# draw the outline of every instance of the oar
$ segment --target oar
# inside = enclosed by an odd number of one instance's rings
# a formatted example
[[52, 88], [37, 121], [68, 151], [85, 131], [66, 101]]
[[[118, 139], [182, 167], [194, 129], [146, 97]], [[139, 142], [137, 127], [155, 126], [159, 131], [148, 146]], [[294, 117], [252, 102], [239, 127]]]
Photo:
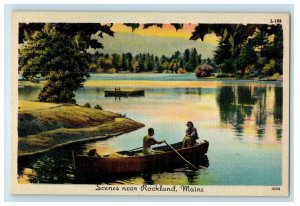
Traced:
[[195, 166], [187, 160], [178, 152], [169, 144], [165, 141], [163, 142], [165, 143], [179, 156], [188, 164], [193, 168], [196, 169], [198, 168]]

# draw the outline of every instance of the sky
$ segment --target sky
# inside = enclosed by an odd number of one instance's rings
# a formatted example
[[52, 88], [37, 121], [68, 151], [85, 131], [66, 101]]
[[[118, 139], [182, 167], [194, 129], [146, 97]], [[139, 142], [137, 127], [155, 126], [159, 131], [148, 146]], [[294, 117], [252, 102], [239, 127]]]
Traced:
[[[183, 28], [176, 31], [176, 29], [170, 24], [165, 24], [160, 28], [156, 26], [152, 26], [145, 29], [143, 29], [143, 25], [133, 31], [132, 32], [132, 28], [121, 23], [114, 23], [111, 30], [115, 32], [114, 37], [109, 36], [105, 35], [101, 39], [97, 34], [93, 37], [103, 44], [104, 48], [99, 50], [99, 52], [112, 54], [116, 53], [120, 54], [129, 52], [134, 55], [142, 53], [149, 53], [158, 56], [164, 55], [169, 56], [173, 55], [176, 50], [182, 52], [186, 49], [196, 48], [199, 54], [201, 54], [203, 58], [212, 58], [216, 49], [218, 42], [218, 37], [214, 34], [205, 35], [204, 40], [198, 39], [197, 41], [189, 40], [191, 36], [193, 31], [195, 30], [196, 24], [184, 24]], [[88, 49], [88, 52], [93, 53], [96, 51], [92, 49]]]
[[[176, 30], [172, 25], [168, 24], [164, 24], [162, 28], [160, 28], [156, 26], [152, 26], [146, 29], [144, 29], [140, 27], [139, 28], [132, 31], [131, 27], [128, 27], [122, 24], [114, 24], [112, 28], [111, 29], [117, 33], [132, 33], [140, 35], [149, 36], [165, 37], [169, 37], [180, 38], [188, 40], [191, 36], [196, 26], [196, 24], [184, 24], [183, 28], [177, 31]], [[218, 37], [214, 34], [205, 35], [204, 42], [207, 43], [214, 45], [217, 45]]]

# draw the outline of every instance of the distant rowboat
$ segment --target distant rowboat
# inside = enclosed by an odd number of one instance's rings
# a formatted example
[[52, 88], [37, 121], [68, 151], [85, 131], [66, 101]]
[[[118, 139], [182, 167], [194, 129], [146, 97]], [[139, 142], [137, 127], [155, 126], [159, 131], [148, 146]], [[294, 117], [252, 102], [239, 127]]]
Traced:
[[143, 96], [145, 95], [145, 91], [143, 90], [123, 90], [117, 89], [119, 90], [104, 91], [105, 97], [111, 97], [109, 96], [117, 97], [121, 97], [138, 96]]

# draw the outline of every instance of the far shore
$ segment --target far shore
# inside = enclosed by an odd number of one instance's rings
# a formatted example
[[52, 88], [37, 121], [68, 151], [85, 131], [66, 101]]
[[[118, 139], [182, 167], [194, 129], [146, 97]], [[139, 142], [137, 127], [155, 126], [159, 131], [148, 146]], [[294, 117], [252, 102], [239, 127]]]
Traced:
[[[194, 88], [199, 88], [199, 87], [203, 88], [215, 86], [217, 87], [222, 85], [226, 82], [226, 85], [234, 85], [238, 82], [247, 84], [249, 82], [266, 83], [271, 82], [269, 83], [276, 82], [282, 82], [282, 75], [275, 78], [271, 77], [267, 77], [260, 79], [256, 78], [250, 79], [239, 79], [231, 77], [226, 77], [218, 78], [214, 76], [209, 77], [201, 78], [197, 79], [195, 76], [195, 80], [191, 81], [187, 80], [171, 81], [163, 81], [141, 80], [105, 80], [107, 79], [99, 80], [93, 80], [89, 79], [84, 83], [84, 87], [109, 87], [114, 88], [115, 86], [120, 87], [133, 87], [150, 88], [187, 88], [185, 87]], [[45, 83], [42, 81], [38, 83], [27, 81], [19, 81], [18, 84], [19, 87], [30, 86], [41, 86]], [[103, 74], [108, 75], [108, 73], [93, 73], [96, 74]], [[131, 73], [134, 74], [147, 74], [145, 73]], [[148, 73], [151, 74], [164, 74], [162, 73]], [[182, 75], [181, 73], [176, 75]], [[119, 74], [118, 72], [114, 74]]]
[[18, 118], [19, 121], [18, 126], [19, 139], [18, 137], [18, 157], [27, 157], [39, 154], [68, 145], [90, 141], [101, 140], [116, 136], [136, 130], [145, 126], [143, 124], [122, 116], [118, 114], [98, 109], [89, 108], [72, 104], [61, 104], [45, 103], [29, 101], [19, 101]]

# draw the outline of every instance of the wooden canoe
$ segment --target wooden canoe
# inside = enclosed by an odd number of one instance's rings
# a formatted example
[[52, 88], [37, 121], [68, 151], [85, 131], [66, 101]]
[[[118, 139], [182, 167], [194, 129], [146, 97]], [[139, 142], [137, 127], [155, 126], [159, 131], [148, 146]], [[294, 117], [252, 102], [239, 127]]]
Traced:
[[[138, 150], [134, 152], [121, 151], [117, 153], [125, 156], [116, 158], [102, 157], [93, 157], [86, 155], [74, 155], [74, 160], [76, 172], [83, 176], [91, 174], [112, 174], [110, 175], [122, 174], [141, 173], [145, 172], [149, 173], [160, 170], [183, 167], [186, 163], [176, 153], [167, 146], [161, 146], [152, 149], [165, 152], [146, 156], [136, 156], [135, 153], [141, 153], [143, 150]], [[189, 161], [193, 164], [199, 164], [207, 152], [209, 146], [209, 142], [205, 141], [189, 148], [182, 148], [182, 141], [172, 145], [185, 159]]]
[[138, 96], [144, 96], [145, 94], [144, 90], [113, 90], [111, 91], [104, 91], [105, 97], [111, 97], [109, 96], [117, 97], [121, 97]]

